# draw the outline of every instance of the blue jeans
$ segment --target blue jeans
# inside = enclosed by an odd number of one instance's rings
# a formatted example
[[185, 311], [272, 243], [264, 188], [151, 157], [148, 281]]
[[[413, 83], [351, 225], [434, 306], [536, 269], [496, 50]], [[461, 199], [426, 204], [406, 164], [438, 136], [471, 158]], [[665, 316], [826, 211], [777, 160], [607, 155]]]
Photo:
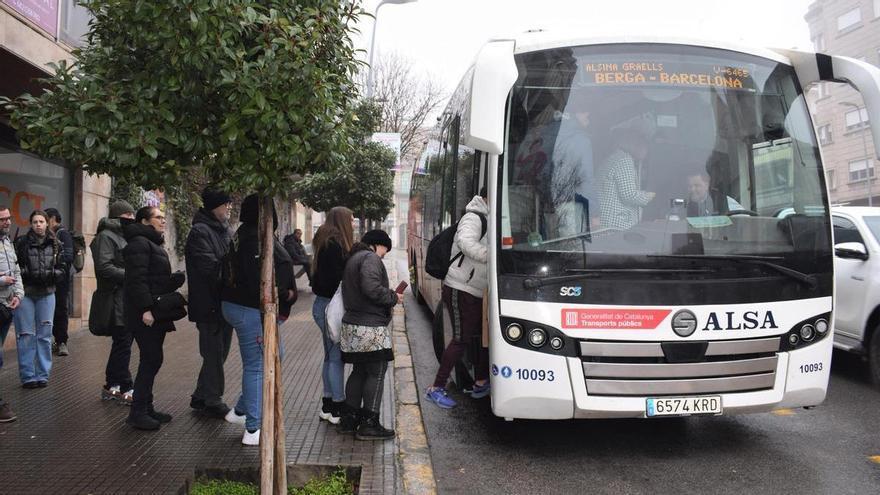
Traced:
[[[245, 428], [252, 432], [260, 429], [262, 414], [263, 350], [263, 329], [261, 313], [258, 309], [223, 301], [221, 306], [223, 317], [234, 329], [238, 338], [243, 370], [242, 381], [242, 393], [235, 406], [236, 413], [245, 413], [246, 419]], [[283, 357], [283, 351], [279, 336], [279, 358]]]
[[14, 320], [17, 338], [17, 349], [20, 379], [22, 383], [37, 381], [48, 381], [52, 363], [52, 332], [55, 304], [55, 294], [50, 294], [43, 296], [25, 296], [14, 313]]
[[315, 295], [312, 311], [314, 320], [322, 334], [324, 356], [322, 373], [323, 385], [323, 397], [330, 398], [337, 403], [345, 400], [344, 377], [344, 365], [342, 361], [339, 343], [335, 343], [330, 339], [326, 324], [325, 310], [331, 299]]

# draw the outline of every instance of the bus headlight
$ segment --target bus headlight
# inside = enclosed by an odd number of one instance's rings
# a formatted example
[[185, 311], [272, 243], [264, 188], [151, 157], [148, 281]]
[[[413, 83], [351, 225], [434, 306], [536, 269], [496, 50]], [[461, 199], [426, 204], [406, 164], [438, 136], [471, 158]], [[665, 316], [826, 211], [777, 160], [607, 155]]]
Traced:
[[814, 338], [815, 334], [815, 328], [811, 325], [807, 324], [802, 326], [800, 330], [800, 336], [805, 342], [809, 342]]
[[829, 327], [828, 323], [825, 319], [821, 319], [816, 321], [815, 326], [816, 331], [821, 335], [823, 335], [828, 331]]
[[794, 333], [790, 333], [788, 337], [788, 341], [791, 346], [796, 346], [799, 341], [800, 340], [797, 334]]
[[516, 323], [512, 323], [506, 327], [506, 335], [509, 340], [515, 342], [521, 338], [523, 334], [523, 330], [521, 326]]
[[535, 347], [540, 347], [546, 342], [547, 338], [546, 332], [542, 329], [538, 328], [535, 328], [529, 331], [529, 344]]
[[563, 339], [557, 336], [555, 336], [550, 339], [549, 343], [551, 348], [555, 350], [559, 350], [563, 347], [564, 343]]

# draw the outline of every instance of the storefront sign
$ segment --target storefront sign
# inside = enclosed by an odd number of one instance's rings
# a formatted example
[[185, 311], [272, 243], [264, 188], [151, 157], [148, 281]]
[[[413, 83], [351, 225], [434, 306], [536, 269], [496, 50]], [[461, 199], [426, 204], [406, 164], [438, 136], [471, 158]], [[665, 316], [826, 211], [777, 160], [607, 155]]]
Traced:
[[64, 223], [70, 225], [71, 183], [72, 178], [69, 170], [59, 165], [44, 161], [36, 157], [0, 147], [0, 204], [9, 208], [13, 216], [12, 236], [18, 228], [23, 232], [29, 227], [29, 216], [32, 211], [39, 209], [54, 208], [58, 209]]
[[48, 32], [53, 36], [57, 36], [57, 29], [59, 9], [59, 0], [2, 0], [3, 3], [9, 6], [35, 24]]

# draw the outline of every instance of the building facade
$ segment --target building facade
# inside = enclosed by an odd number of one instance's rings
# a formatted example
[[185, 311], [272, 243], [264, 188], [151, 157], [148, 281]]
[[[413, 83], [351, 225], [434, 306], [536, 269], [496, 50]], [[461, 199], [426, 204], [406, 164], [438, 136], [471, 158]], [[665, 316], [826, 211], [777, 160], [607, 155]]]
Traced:
[[[876, 161], [869, 119], [860, 94], [846, 84], [834, 83], [821, 83], [811, 88], [807, 97], [822, 150], [832, 203], [840, 204], [880, 206], [880, 185], [875, 174]], [[880, 66], [880, 0], [817, 0], [810, 5], [805, 16], [815, 52], [847, 56]]]
[[[85, 234], [87, 244], [96, 232], [99, 219], [107, 214], [111, 183], [109, 176], [88, 176], [76, 165], [44, 159], [22, 150], [6, 114], [0, 109], [0, 204], [9, 207], [13, 215], [12, 236], [25, 233], [28, 228], [28, 216], [32, 210], [54, 207], [61, 213], [64, 224]], [[4, 70], [0, 81], [0, 95], [13, 98], [26, 93], [39, 94], [42, 90], [36, 79], [51, 75], [49, 64], [72, 59], [71, 51], [83, 42], [83, 35], [87, 30], [90, 13], [73, 0], [0, 0], [0, 66]], [[79, 330], [87, 319], [90, 297], [96, 285], [91, 257], [86, 255], [86, 267], [74, 278], [71, 306], [71, 331]]]

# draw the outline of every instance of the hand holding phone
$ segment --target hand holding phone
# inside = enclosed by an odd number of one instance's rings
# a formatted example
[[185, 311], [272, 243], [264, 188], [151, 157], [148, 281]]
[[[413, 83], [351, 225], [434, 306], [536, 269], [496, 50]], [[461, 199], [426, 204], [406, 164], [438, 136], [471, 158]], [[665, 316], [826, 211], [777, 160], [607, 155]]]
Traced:
[[403, 294], [403, 293], [406, 289], [408, 285], [409, 284], [405, 281], [401, 281], [398, 285], [395, 290], [398, 294]]

